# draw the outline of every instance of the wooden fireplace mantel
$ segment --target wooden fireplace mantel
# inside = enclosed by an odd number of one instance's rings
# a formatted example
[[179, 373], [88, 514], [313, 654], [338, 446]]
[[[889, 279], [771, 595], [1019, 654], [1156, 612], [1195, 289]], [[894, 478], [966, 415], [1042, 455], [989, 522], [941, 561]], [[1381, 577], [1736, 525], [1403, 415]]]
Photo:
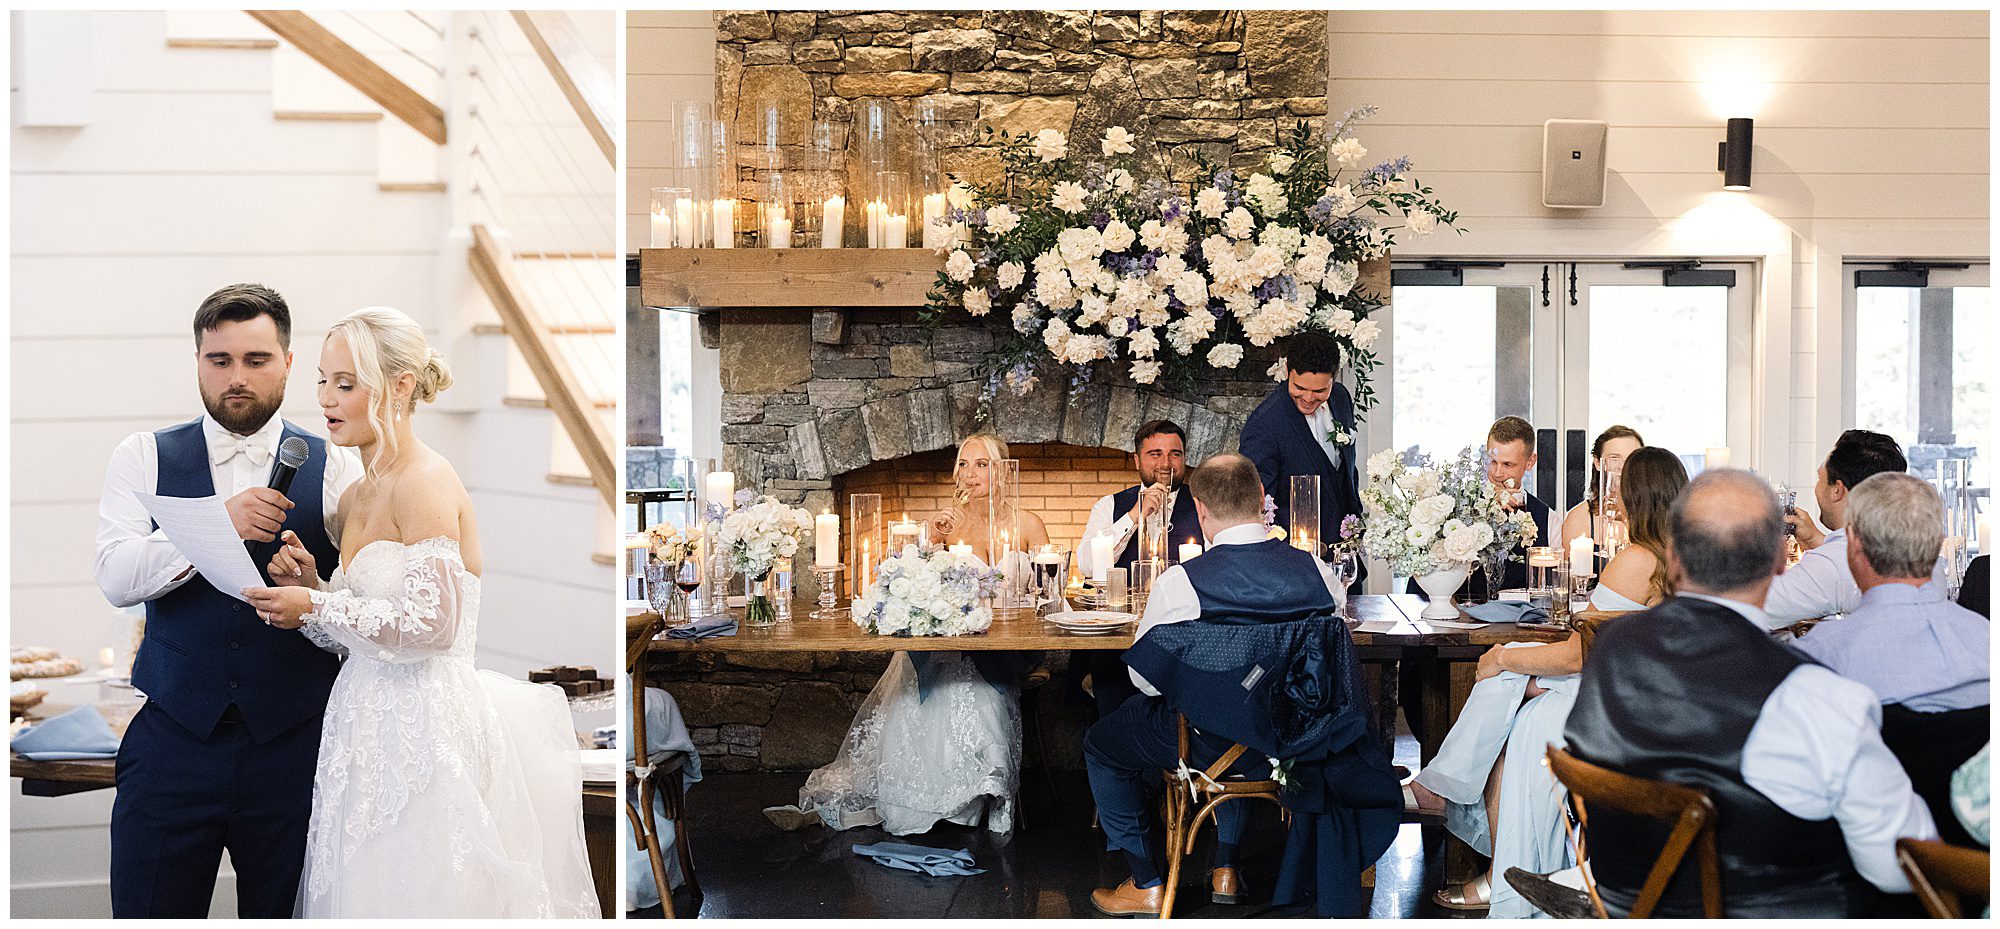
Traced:
[[641, 297], [646, 306], [715, 308], [830, 307], [920, 307], [928, 304], [927, 295], [945, 261], [928, 249], [766, 249], [762, 248], [708, 249], [648, 248], [640, 250]]

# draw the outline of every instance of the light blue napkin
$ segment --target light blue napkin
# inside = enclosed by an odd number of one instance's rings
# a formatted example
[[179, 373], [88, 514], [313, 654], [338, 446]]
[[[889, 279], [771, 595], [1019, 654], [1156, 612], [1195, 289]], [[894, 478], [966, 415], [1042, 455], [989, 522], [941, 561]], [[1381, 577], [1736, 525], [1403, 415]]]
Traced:
[[906, 844], [884, 842], [871, 845], [858, 845], [853, 847], [854, 853], [871, 859], [877, 863], [894, 868], [919, 872], [934, 876], [966, 876], [986, 873], [983, 869], [973, 868], [974, 859], [968, 849], [953, 851]]
[[84, 705], [25, 730], [11, 740], [12, 749], [24, 757], [36, 761], [49, 761], [115, 758], [120, 742], [95, 706]]
[[738, 631], [737, 621], [731, 616], [710, 616], [687, 625], [669, 629], [666, 634], [668, 638], [687, 639], [695, 639], [724, 636], [735, 636]]
[[1524, 601], [1493, 601], [1485, 603], [1464, 606], [1463, 611], [1473, 619], [1490, 623], [1546, 623], [1550, 620], [1547, 611]]

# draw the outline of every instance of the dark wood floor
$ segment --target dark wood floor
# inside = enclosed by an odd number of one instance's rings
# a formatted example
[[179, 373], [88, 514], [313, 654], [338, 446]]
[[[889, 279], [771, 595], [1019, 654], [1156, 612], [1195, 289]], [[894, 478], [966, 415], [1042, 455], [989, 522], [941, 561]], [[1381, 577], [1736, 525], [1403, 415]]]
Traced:
[[[707, 918], [1063, 918], [1097, 916], [1088, 900], [1092, 889], [1115, 884], [1127, 876], [1121, 857], [1105, 851], [1103, 834], [1091, 825], [1092, 808], [1087, 785], [1079, 771], [1058, 778], [1053, 787], [1035, 769], [1024, 776], [1021, 821], [1011, 836], [998, 836], [980, 829], [945, 824], [921, 836], [895, 837], [873, 828], [835, 832], [816, 826], [789, 833], [776, 828], [761, 813], [762, 807], [794, 803], [805, 774], [713, 774], [690, 790], [693, 845], [704, 893], [698, 915]], [[1279, 916], [1268, 904], [1283, 837], [1275, 810], [1258, 805], [1245, 844], [1242, 865], [1250, 902], [1226, 907], [1208, 902], [1205, 849], [1190, 858], [1176, 915], [1192, 918], [1241, 918]], [[1454, 916], [1427, 900], [1442, 858], [1437, 836], [1427, 856], [1422, 826], [1407, 825], [1377, 866], [1377, 886], [1369, 914], [1377, 919]], [[852, 847], [885, 840], [971, 851], [984, 875], [935, 878], [882, 866], [852, 853]], [[697, 904], [683, 892], [675, 898], [681, 916], [693, 915]], [[1406, 735], [1398, 740], [1398, 756], [1415, 755], [1415, 743]], [[660, 916], [658, 907], [629, 914], [635, 917]]]

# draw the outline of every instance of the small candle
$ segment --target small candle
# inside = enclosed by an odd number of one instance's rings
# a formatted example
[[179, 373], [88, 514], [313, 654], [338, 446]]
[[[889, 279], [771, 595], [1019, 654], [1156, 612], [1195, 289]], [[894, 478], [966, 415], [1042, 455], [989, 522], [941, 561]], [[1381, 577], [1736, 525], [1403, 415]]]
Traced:
[[1204, 550], [1203, 546], [1197, 542], [1191, 541], [1178, 545], [1178, 558], [1180, 563], [1185, 563], [1201, 555]]
[[823, 207], [821, 248], [841, 248], [843, 243], [844, 219], [845, 204], [844, 197], [834, 196], [825, 201]]
[[1731, 461], [1730, 449], [1726, 447], [1707, 447], [1704, 453], [1704, 470], [1730, 467]]
[[909, 519], [906, 513], [901, 521], [891, 526], [890, 535], [890, 548], [899, 553], [904, 546], [912, 544], [921, 545], [922, 539], [919, 527]]
[[1594, 575], [1594, 546], [1592, 540], [1587, 537], [1580, 537], [1571, 541], [1569, 549], [1571, 572], [1578, 575]]
[[1037, 564], [1054, 565], [1061, 563], [1061, 554], [1051, 549], [1045, 549], [1045, 550], [1035, 553], [1032, 559], [1033, 563]]
[[1560, 560], [1555, 549], [1544, 547], [1533, 547], [1528, 550], [1528, 565], [1532, 567], [1545, 567], [1552, 568], [1557, 566]]
[[824, 511], [821, 515], [815, 517], [815, 565], [821, 567], [831, 567], [838, 564], [838, 543], [840, 520], [838, 515]]
[[677, 227], [675, 231], [675, 240], [679, 247], [692, 248], [696, 246], [696, 203], [690, 198], [675, 198], [675, 213], [677, 221]]
[[712, 207], [714, 238], [714, 247], [720, 249], [733, 248], [735, 235], [735, 200], [727, 198], [719, 198], [713, 202]]
[[115, 667], [115, 651], [113, 647], [106, 646], [101, 649], [99, 657], [101, 667], [108, 671]]
[[968, 543], [962, 542], [948, 546], [948, 551], [955, 555], [971, 556], [974, 554], [972, 546]]
[[650, 227], [649, 246], [654, 247], [672, 247], [675, 243], [675, 237], [670, 217], [667, 208], [663, 205], [652, 210]]
[[1310, 553], [1314, 553], [1313, 541], [1310, 533], [1302, 530], [1293, 541], [1293, 546], [1298, 549]]
[[1093, 580], [1095, 584], [1101, 586], [1107, 583], [1107, 571], [1111, 566], [1113, 555], [1112, 547], [1114, 540], [1108, 535], [1100, 533], [1089, 540]]
[[731, 508], [735, 490], [735, 478], [732, 471], [717, 471], [707, 474], [704, 480], [704, 491], [707, 503], [719, 505], [726, 509]]
[[793, 222], [780, 211], [770, 219], [767, 235], [768, 247], [773, 248], [791, 248], [792, 242]]
[[942, 193], [924, 194], [922, 205], [923, 228], [921, 236], [923, 247], [928, 248], [939, 248], [948, 243], [953, 232], [942, 225], [946, 210], [946, 195]]

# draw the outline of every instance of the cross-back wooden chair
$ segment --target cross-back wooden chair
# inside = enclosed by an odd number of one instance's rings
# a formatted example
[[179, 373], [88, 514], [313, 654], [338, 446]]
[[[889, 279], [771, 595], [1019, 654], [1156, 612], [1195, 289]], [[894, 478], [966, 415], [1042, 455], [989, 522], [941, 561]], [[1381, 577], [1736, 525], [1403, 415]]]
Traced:
[[676, 918], [664, 860], [664, 841], [652, 814], [658, 800], [667, 820], [675, 824], [675, 846], [687, 887], [697, 900], [701, 895], [693, 861], [681, 772], [685, 760], [676, 755], [655, 766], [649, 759], [646, 741], [645, 705], [647, 644], [663, 624], [658, 615], [646, 614], [628, 618], [626, 665], [630, 683], [631, 727], [625, 735], [632, 743], [632, 767], [627, 774], [626, 810], [636, 845], [647, 855], [666, 919]]
[[[1689, 850], [1693, 849], [1699, 875], [1704, 917], [1717, 919], [1724, 916], [1719, 864], [1715, 838], [1717, 812], [1706, 791], [1688, 786], [1627, 775], [1583, 761], [1553, 745], [1546, 754], [1552, 773], [1568, 790], [1581, 824], [1577, 850], [1578, 862], [1587, 861], [1588, 807], [1597, 805], [1661, 821], [1671, 830], [1631, 909], [1630, 918], [1643, 919], [1652, 913]], [[1585, 882], [1598, 917], [1609, 918], [1593, 883]]]
[[1167, 786], [1163, 803], [1163, 815], [1167, 831], [1165, 847], [1168, 859], [1168, 867], [1160, 919], [1170, 918], [1185, 856], [1191, 855], [1203, 820], [1213, 822], [1215, 810], [1224, 803], [1246, 799], [1263, 799], [1278, 805], [1285, 821], [1289, 822], [1289, 811], [1283, 811], [1280, 783], [1275, 780], [1254, 780], [1224, 773], [1248, 750], [1243, 744], [1235, 744], [1205, 770], [1193, 768], [1190, 762], [1190, 731], [1185, 716], [1177, 714], [1178, 768], [1166, 770]]
[[1987, 850], [1972, 849], [1940, 842], [1904, 838], [1897, 841], [1896, 850], [1898, 863], [1909, 879], [1915, 894], [1927, 913], [1934, 918], [1955, 919], [1964, 918], [1967, 911], [1982, 909], [1990, 896], [1990, 854]]

